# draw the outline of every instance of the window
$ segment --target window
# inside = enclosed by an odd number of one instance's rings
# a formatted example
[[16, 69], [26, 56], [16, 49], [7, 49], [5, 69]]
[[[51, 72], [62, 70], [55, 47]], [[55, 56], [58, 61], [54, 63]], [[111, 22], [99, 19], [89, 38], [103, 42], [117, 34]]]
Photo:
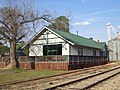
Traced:
[[100, 51], [100, 56], [106, 56], [106, 52], [104, 51]]
[[93, 50], [93, 56], [96, 56], [96, 50]]
[[103, 51], [100, 51], [100, 56], [104, 56], [103, 53]]
[[79, 48], [78, 51], [78, 55], [81, 55], [82, 57], [83, 53], [83, 48]]
[[43, 48], [43, 55], [62, 55], [62, 44], [57, 44], [59, 45], [44, 45]]

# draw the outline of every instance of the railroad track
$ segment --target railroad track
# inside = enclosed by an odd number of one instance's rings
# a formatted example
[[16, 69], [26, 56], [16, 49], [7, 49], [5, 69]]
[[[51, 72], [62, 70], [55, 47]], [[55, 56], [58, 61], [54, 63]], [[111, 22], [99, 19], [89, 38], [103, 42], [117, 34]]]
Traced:
[[[14, 82], [3, 84], [0, 85], [0, 89], [4, 89], [5, 86], [11, 87], [12, 85], [14, 87], [12, 88], [13, 90], [15, 85], [15, 89], [16, 88], [21, 88], [21, 87], [25, 89], [27, 86], [31, 86], [29, 89], [33, 87], [37, 84], [39, 84], [40, 87], [42, 85], [39, 83], [43, 82], [42, 83], [45, 81], [46, 82], [47, 80], [47, 84], [44, 85], [49, 86], [51, 82], [54, 84], [55, 84], [57, 80], [58, 83], [61, 79], [66, 79], [66, 78], [70, 79], [67, 77], [73, 77], [78, 75], [79, 78], [80, 76], [80, 74], [84, 74], [88, 73], [89, 74], [90, 73], [91, 75], [91, 71], [93, 73], [97, 71], [100, 72], [101, 72], [101, 69], [106, 69], [106, 67], [116, 66], [118, 65], [114, 65], [108, 64], [106, 65], [96, 66], [88, 68], [77, 70], [66, 72], [68, 73], [59, 74], [51, 76], [37, 78], [23, 81], [15, 82]], [[17, 84], [19, 86], [16, 87]], [[49, 82], [48, 80], [49, 78]]]
[[50, 79], [55, 80], [67, 77], [69, 76], [78, 75], [82, 73], [87, 73], [88, 71], [88, 73], [92, 71], [97, 71], [97, 70], [106, 68], [106, 67], [110, 65], [102, 65], [100, 66], [96, 66], [88, 68], [81, 69], [77, 70], [70, 71], [66, 73], [60, 74], [49, 76], [37, 78], [32, 79], [28, 80], [20, 81], [13, 82], [4, 84], [0, 84], [0, 87], [3, 87], [7, 85], [12, 85], [19, 84], [23, 83], [30, 82], [38, 80], [48, 79], [52, 78]]
[[66, 82], [60, 83], [62, 84], [57, 84], [50, 87], [46, 88], [46, 90], [63, 90], [61, 89], [66, 90], [73, 90], [71, 89], [78, 90], [84, 90], [89, 89], [94, 86], [108, 79], [109, 79], [114, 76], [120, 74], [120, 67], [117, 67], [113, 68], [109, 70], [102, 72], [101, 72], [94, 74], [86, 76], [82, 78], [78, 78], [73, 80], [70, 80]]

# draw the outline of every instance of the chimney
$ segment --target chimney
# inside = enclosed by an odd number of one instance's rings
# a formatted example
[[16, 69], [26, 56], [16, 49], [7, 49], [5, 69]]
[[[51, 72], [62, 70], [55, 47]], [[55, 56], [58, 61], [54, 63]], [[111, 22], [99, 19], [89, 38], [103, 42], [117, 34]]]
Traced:
[[78, 36], [78, 32], [77, 30], [77, 34]]
[[91, 37], [88, 39], [93, 40], [93, 38]]
[[98, 43], [101, 41], [97, 40]]

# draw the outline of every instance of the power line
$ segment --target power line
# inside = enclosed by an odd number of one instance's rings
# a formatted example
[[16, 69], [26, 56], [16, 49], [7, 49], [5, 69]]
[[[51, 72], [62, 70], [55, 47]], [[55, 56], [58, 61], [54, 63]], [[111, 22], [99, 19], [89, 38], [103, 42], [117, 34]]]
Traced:
[[[86, 22], [85, 21], [85, 11], [84, 0], [82, 0], [82, 23]], [[85, 26], [83, 24], [83, 34], [85, 37]]]

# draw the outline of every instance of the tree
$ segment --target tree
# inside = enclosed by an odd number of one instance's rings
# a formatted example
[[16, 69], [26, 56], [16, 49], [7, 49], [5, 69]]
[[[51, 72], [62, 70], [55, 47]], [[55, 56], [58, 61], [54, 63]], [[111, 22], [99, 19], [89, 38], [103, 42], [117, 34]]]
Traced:
[[6, 54], [9, 54], [9, 47], [7, 46], [5, 46], [1, 44], [0, 47], [0, 55], [3, 56]]
[[60, 30], [65, 32], [69, 32], [69, 19], [68, 19], [64, 16], [58, 16], [60, 17], [56, 18], [52, 24], [48, 25], [49, 28]]
[[0, 44], [1, 45], [3, 45], [1, 41]]
[[49, 19], [51, 16], [47, 10], [43, 13], [40, 15], [39, 16], [37, 12], [36, 14], [34, 8], [32, 11], [32, 8], [28, 8], [28, 6], [26, 7], [24, 3], [25, 3], [24, 0], [23, 0], [23, 4], [17, 4], [18, 0], [9, 0], [11, 1], [7, 3], [11, 4], [6, 7], [4, 7], [0, 8], [0, 35], [3, 40], [7, 41], [10, 45], [10, 54], [11, 68], [18, 67], [19, 67], [19, 63], [17, 59], [16, 58], [16, 43], [17, 43], [29, 33], [31, 29], [31, 25], [34, 29], [35, 23], [36, 21], [40, 20], [44, 20], [49, 22], [50, 21]]
[[16, 47], [16, 51], [20, 53], [22, 53], [22, 55], [24, 55], [28, 56], [29, 55], [29, 51], [28, 48], [20, 49], [26, 44], [24, 43], [26, 42], [22, 41], [18, 43], [17, 43]]

